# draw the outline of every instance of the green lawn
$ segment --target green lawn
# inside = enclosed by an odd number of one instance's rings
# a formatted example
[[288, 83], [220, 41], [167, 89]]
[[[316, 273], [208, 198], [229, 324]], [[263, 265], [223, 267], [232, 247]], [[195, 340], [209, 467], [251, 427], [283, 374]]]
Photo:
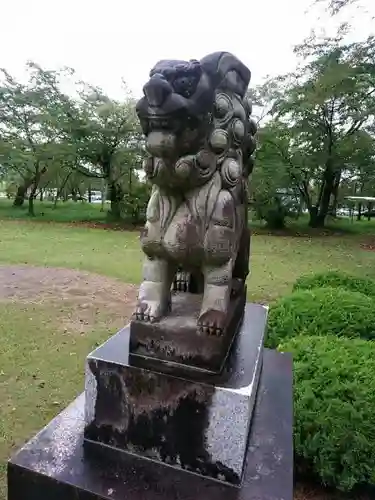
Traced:
[[[40, 221], [65, 222], [71, 222], [82, 221], [89, 222], [93, 221], [98, 222], [105, 222], [109, 204], [105, 204], [104, 211], [101, 211], [101, 204], [96, 204], [85, 202], [76, 202], [70, 201], [64, 202], [60, 201], [55, 208], [54, 203], [49, 201], [43, 202], [37, 200], [34, 202], [35, 212], [35, 219]], [[2, 198], [0, 200], [0, 219], [28, 219], [28, 204], [26, 200], [23, 207], [12, 207], [13, 200]]]
[[[64, 225], [43, 224], [36, 222], [12, 221], [0, 220], [0, 262], [63, 267], [86, 270], [118, 278], [128, 283], [138, 283], [141, 277], [142, 256], [139, 246], [137, 231], [128, 232], [104, 230], [79, 226], [75, 227]], [[305, 236], [295, 237], [255, 234], [252, 239], [251, 262], [251, 276], [249, 280], [249, 298], [258, 301], [269, 301], [274, 299], [288, 291], [297, 277], [302, 274], [329, 269], [340, 269], [364, 276], [375, 277], [375, 252], [361, 249], [359, 240], [354, 234], [327, 236]]]
[[[69, 312], [69, 303], [61, 307], [54, 301], [40, 304], [25, 304], [0, 301], [0, 498], [5, 498], [5, 462], [11, 451], [31, 436], [82, 390], [85, 357], [92, 347], [109, 336], [111, 332], [105, 320], [101, 320], [99, 315], [92, 332], [85, 335], [75, 335], [65, 332], [61, 325], [61, 317]], [[139, 283], [141, 276], [142, 257], [139, 247], [137, 232], [114, 231], [61, 224], [44, 224], [39, 222], [15, 220], [0, 220], [0, 263], [63, 267], [90, 271], [132, 283]], [[296, 278], [302, 274], [331, 269], [339, 269], [362, 276], [375, 277], [375, 251], [361, 249], [359, 236], [355, 234], [324, 236], [274, 236], [258, 234], [253, 236], [251, 255], [252, 272], [248, 285], [250, 300], [270, 302], [289, 291]]]

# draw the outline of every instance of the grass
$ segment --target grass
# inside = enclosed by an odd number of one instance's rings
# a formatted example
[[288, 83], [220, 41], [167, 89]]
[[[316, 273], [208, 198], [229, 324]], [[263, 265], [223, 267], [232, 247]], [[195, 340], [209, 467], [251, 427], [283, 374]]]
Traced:
[[142, 257], [139, 247], [137, 232], [113, 231], [89, 228], [80, 226], [72, 227], [65, 225], [43, 224], [36, 222], [0, 221], [0, 262], [16, 264], [20, 263], [33, 265], [61, 267], [84, 270], [119, 278], [126, 282], [135, 283], [140, 279]]
[[[89, 335], [71, 335], [61, 329], [59, 317], [67, 312], [50, 303], [36, 305], [0, 302], [0, 429], [0, 498], [5, 498], [5, 462], [11, 451], [30, 437], [45, 424], [82, 390], [84, 359], [92, 347], [109, 336], [110, 332], [104, 323], [98, 323]], [[121, 279], [125, 282], [138, 283], [141, 278], [142, 256], [139, 245], [137, 232], [113, 231], [73, 225], [55, 224], [42, 224], [38, 221], [10, 220], [24, 218], [24, 212], [10, 216], [5, 204], [0, 203], [0, 247], [0, 263], [63, 267], [89, 271]], [[358, 235], [349, 233], [331, 235], [272, 236], [260, 233], [253, 236], [251, 255], [251, 275], [248, 285], [250, 300], [269, 302], [290, 291], [294, 282], [301, 274], [336, 269], [357, 275], [375, 278], [375, 252], [360, 248]], [[67, 206], [70, 220], [80, 220], [100, 211], [98, 207], [71, 203]], [[68, 216], [63, 210], [44, 212], [57, 221], [66, 221]]]
[[12, 450], [20, 446], [49, 421], [79, 393], [83, 390], [84, 359], [93, 346], [101, 343], [111, 333], [103, 327], [97, 328], [88, 335], [71, 335], [61, 329], [58, 319], [64, 313], [59, 307], [27, 305], [0, 304], [0, 332], [2, 340], [0, 344], [0, 399], [1, 403], [0, 418], [0, 499], [6, 499], [6, 462]]
[[[79, 226], [73, 227], [65, 225], [43, 224], [31, 222], [0, 220], [0, 262], [63, 267], [90, 271], [118, 278], [130, 283], [138, 283], [141, 277], [142, 259], [137, 232], [103, 230]], [[251, 264], [251, 276], [249, 282], [249, 298], [258, 301], [271, 301], [290, 290], [295, 279], [303, 274], [331, 269], [343, 270], [362, 276], [375, 277], [375, 252], [361, 249], [358, 240], [355, 235], [318, 236], [312, 237], [308, 235], [299, 237], [281, 236], [272, 236], [264, 234], [259, 234], [252, 237]]]
[[[71, 201], [63, 202], [60, 201], [55, 208], [53, 202], [41, 202], [37, 200], [34, 202], [35, 210], [35, 216], [32, 220], [51, 222], [106, 222], [107, 211], [101, 211], [101, 204], [96, 204], [85, 202], [75, 202]], [[0, 219], [29, 219], [28, 212], [27, 200], [22, 207], [12, 207], [12, 201], [4, 198], [0, 198]]]
[[[53, 202], [48, 201], [42, 202], [36, 199], [34, 203], [35, 209], [35, 216], [32, 221], [69, 223], [80, 222], [106, 223], [109, 204], [106, 204], [104, 211], [101, 211], [101, 204], [97, 204], [85, 202], [61, 201], [55, 207]], [[330, 218], [327, 219], [327, 229], [330, 233], [338, 231], [342, 233], [363, 234], [375, 235], [375, 219], [371, 220], [363, 219], [360, 221], [346, 217], [336, 219]], [[0, 219], [25, 220], [30, 220], [27, 211], [27, 202], [21, 207], [13, 207], [12, 201], [4, 198], [0, 198]], [[308, 215], [304, 214], [297, 220], [287, 218], [287, 226], [291, 232], [297, 232], [306, 233], [308, 230]], [[252, 226], [256, 229], [264, 229], [264, 222], [257, 221], [253, 221]]]

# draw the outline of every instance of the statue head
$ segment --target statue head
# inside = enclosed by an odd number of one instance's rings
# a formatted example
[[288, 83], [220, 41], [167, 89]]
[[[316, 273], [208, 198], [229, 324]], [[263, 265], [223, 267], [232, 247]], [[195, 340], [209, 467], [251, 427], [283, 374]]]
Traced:
[[[256, 146], [253, 138], [256, 128], [255, 124], [250, 120], [251, 106], [246, 96], [246, 91], [251, 77], [249, 69], [232, 54], [225, 52], [217, 52], [207, 56], [200, 61], [160, 60], [151, 71], [149, 80], [144, 87], [144, 97], [138, 101], [136, 109], [146, 140], [147, 150], [156, 161], [151, 159], [145, 165], [154, 181], [163, 184], [183, 185], [189, 178], [191, 183], [199, 183], [212, 174], [216, 167], [215, 161], [226, 156], [237, 158], [239, 151], [243, 155], [250, 156]], [[156, 172], [165, 174], [157, 179]], [[245, 165], [246, 161], [241, 157], [241, 164]], [[191, 174], [199, 179], [192, 180]], [[199, 176], [193, 175], [199, 171]]]
[[[243, 99], [250, 79], [250, 71], [239, 60], [229, 53], [221, 52], [209, 55], [200, 61], [194, 60], [189, 61], [169, 60], [159, 61], [150, 72], [150, 78], [144, 87], [144, 97], [137, 103], [137, 111], [143, 131], [147, 140], [147, 148], [151, 155], [161, 158], [174, 159], [184, 155], [196, 153], [204, 139], [205, 131], [211, 122], [215, 104], [215, 93], [220, 88], [234, 92]], [[218, 102], [219, 107], [226, 103]], [[224, 108], [218, 111], [224, 113]]]

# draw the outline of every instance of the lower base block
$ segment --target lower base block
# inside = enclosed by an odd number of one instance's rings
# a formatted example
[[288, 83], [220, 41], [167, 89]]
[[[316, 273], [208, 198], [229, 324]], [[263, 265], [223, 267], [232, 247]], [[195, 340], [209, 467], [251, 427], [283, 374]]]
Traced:
[[130, 328], [126, 327], [92, 352], [87, 359], [85, 391], [85, 439], [90, 442], [114, 447], [125, 452], [193, 472], [239, 486], [243, 479], [248, 440], [262, 365], [264, 336], [268, 309], [258, 304], [246, 304], [243, 324], [238, 334], [223, 374], [206, 376], [200, 372], [200, 381], [156, 370], [140, 368], [129, 362], [128, 350]]
[[259, 387], [247, 457], [247, 465], [241, 489], [145, 459], [122, 453], [108, 447], [101, 447], [101, 456], [97, 454], [98, 446], [83, 448], [84, 413], [84, 398], [83, 394], [19, 451], [8, 463], [8, 500], [200, 500], [293, 500], [293, 444], [292, 365], [290, 355], [266, 349], [264, 353], [263, 368]]

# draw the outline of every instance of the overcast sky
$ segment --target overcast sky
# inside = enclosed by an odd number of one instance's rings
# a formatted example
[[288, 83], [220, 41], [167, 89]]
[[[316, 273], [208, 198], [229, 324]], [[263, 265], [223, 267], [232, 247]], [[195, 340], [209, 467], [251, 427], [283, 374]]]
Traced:
[[[150, 69], [161, 58], [198, 59], [213, 51], [224, 50], [232, 52], [250, 67], [253, 75], [252, 84], [258, 84], [267, 74], [276, 75], [293, 69], [297, 63], [292, 48], [307, 36], [313, 27], [332, 29], [334, 24], [325, 16], [318, 21], [318, 10], [309, 9], [312, 0], [191, 0], [187, 1], [173, 0], [1, 0], [2, 26], [0, 32], [0, 65], [20, 78], [24, 73], [24, 63], [31, 59], [46, 68], [69, 66], [76, 68], [80, 78], [100, 86], [112, 97], [121, 98], [121, 76], [125, 79], [129, 87], [136, 96], [140, 95]], [[362, 0], [362, 4], [366, 4], [367, 11], [354, 11], [354, 29], [351, 37], [359, 39], [371, 32], [371, 15], [375, 15], [375, 0]]]

